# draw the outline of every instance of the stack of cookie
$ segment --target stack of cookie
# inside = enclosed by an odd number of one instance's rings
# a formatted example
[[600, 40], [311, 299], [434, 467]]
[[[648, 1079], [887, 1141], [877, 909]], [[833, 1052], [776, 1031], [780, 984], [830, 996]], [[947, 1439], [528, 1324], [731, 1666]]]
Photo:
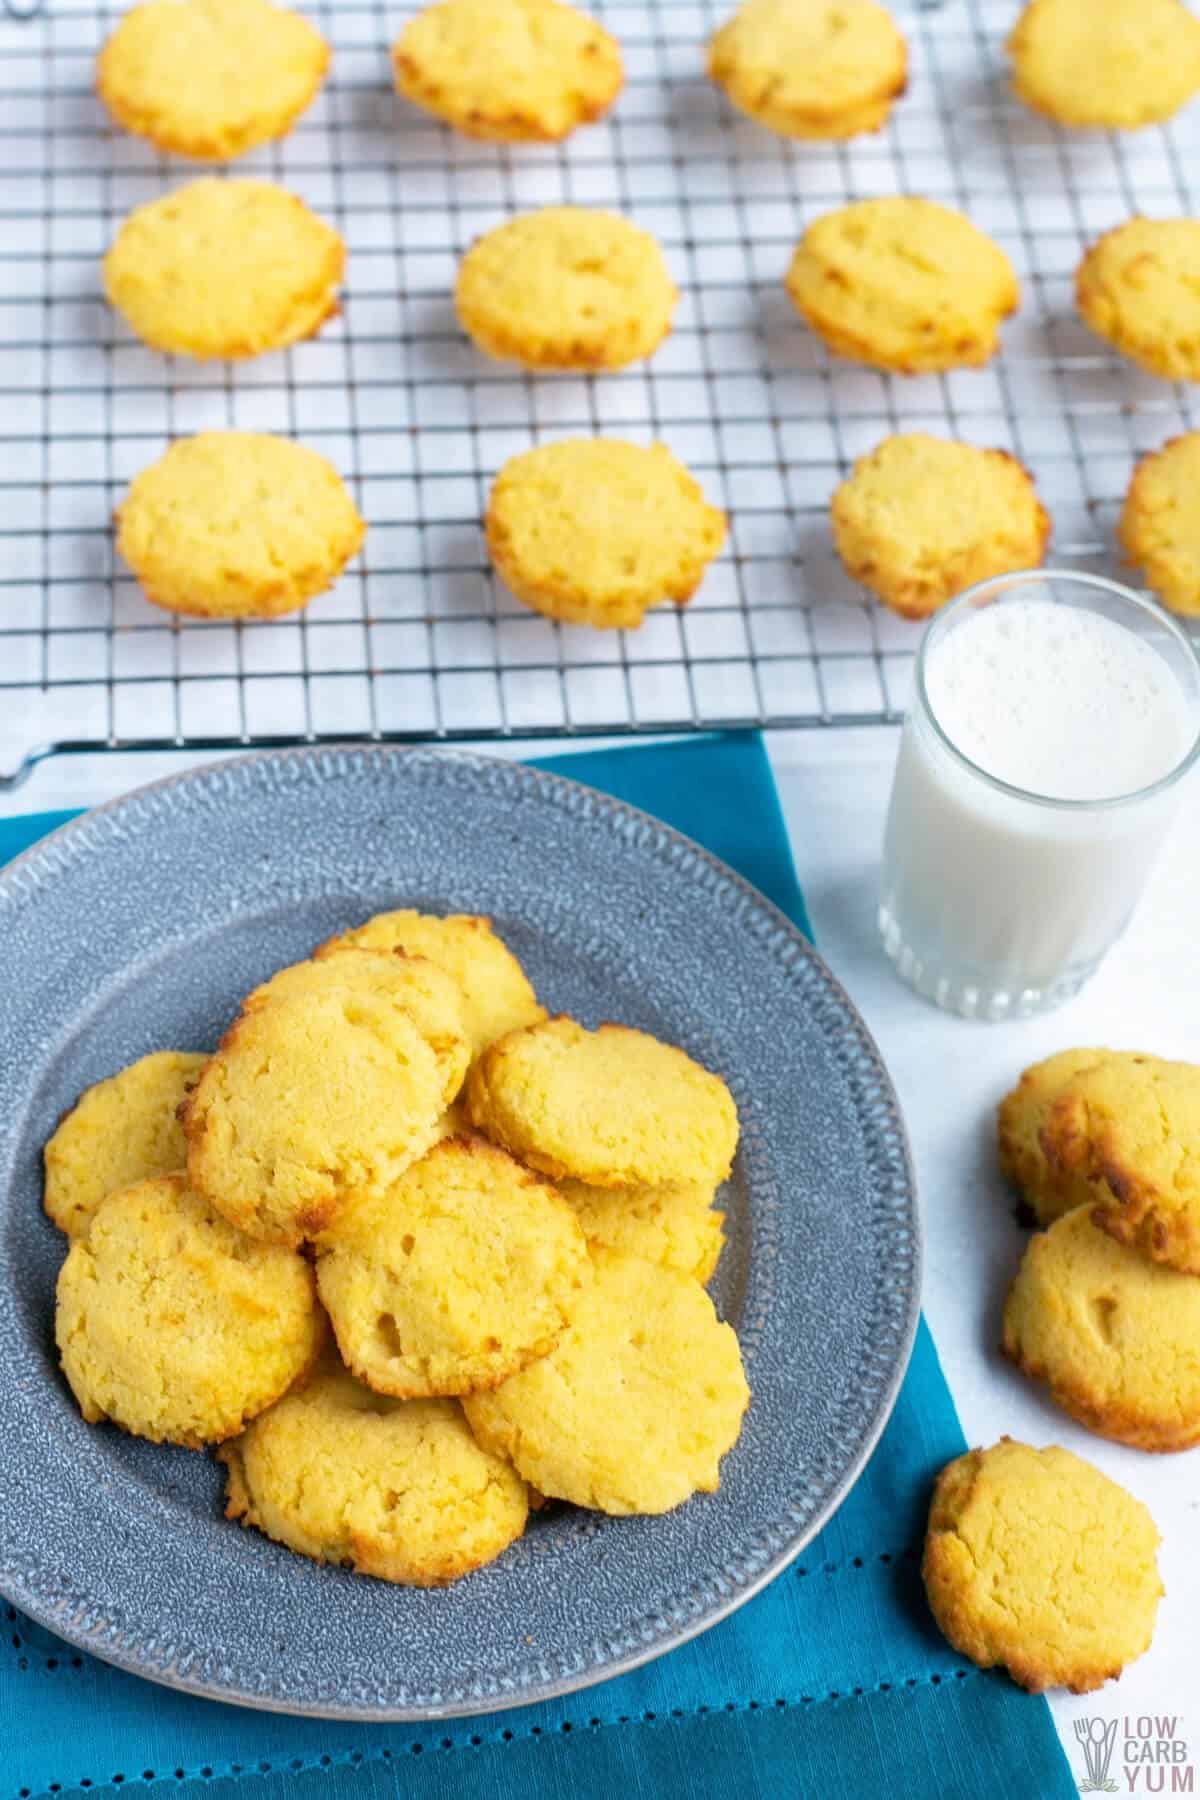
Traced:
[[158, 1051], [87, 1092], [46, 1145], [46, 1211], [72, 1241], [59, 1279], [56, 1329], [63, 1370], [84, 1414], [157, 1442], [223, 1446], [229, 1513], [303, 1554], [416, 1586], [446, 1582], [495, 1557], [524, 1530], [529, 1506], [549, 1497], [614, 1513], [659, 1513], [719, 1484], [719, 1462], [736, 1440], [749, 1396], [736, 1337], [704, 1291], [723, 1247], [722, 1216], [713, 1203], [737, 1148], [738, 1114], [725, 1084], [680, 1051], [632, 1029], [548, 1018], [518, 962], [486, 919], [400, 911], [376, 916], [253, 990], [214, 1056]]

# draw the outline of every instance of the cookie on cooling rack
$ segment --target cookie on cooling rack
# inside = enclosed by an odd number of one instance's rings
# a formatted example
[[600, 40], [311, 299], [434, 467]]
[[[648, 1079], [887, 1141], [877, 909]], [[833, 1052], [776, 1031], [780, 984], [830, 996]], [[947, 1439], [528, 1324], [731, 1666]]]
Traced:
[[1037, 567], [1043, 559], [1051, 522], [1024, 467], [1005, 450], [987, 450], [921, 433], [893, 435], [856, 462], [849, 477], [837, 488], [830, 505], [834, 542], [847, 571], [898, 614], [920, 620], [972, 583], [998, 574]]
[[615, 101], [624, 79], [620, 45], [595, 21], [562, 0], [439, 0], [409, 21], [391, 50], [395, 82], [399, 93], [469, 137], [505, 142], [562, 140], [582, 124], [599, 119]]
[[1030, 107], [1065, 126], [1132, 129], [1173, 116], [1200, 88], [1200, 20], [1179, 0], [1065, 0], [1030, 0], [1008, 39], [1014, 92]]
[[1200, 220], [1133, 218], [1103, 235], [1087, 252], [1076, 273], [1076, 300], [1081, 315], [1094, 332], [1149, 372], [1170, 380], [1200, 381]]
[[151, 603], [177, 613], [216, 618], [266, 618], [298, 610], [333, 584], [349, 559], [360, 550], [367, 528], [338, 473], [327, 460], [308, 447], [278, 436], [218, 430], [175, 442], [161, 459], [136, 476], [117, 514], [117, 547]]
[[61, 1121], [45, 1147], [45, 1211], [54, 1223], [72, 1239], [84, 1235], [99, 1204], [112, 1192], [150, 1177], [168, 1174], [183, 1167], [186, 1143], [176, 1111], [208, 1060], [207, 1055], [169, 1050], [151, 1053], [87, 1090]]
[[1119, 541], [1131, 563], [1143, 569], [1149, 585], [1172, 611], [1185, 617], [1200, 617], [1200, 542], [1194, 524], [1200, 504], [1200, 432], [1190, 432], [1168, 441], [1162, 449], [1143, 458], [1135, 469], [1118, 524]]
[[109, 1195], [97, 1209], [86, 1235], [73, 1243], [58, 1279], [55, 1333], [65, 1375], [89, 1423], [108, 1418], [134, 1435], [196, 1447], [228, 1438], [283, 1394], [314, 1361], [326, 1334], [310, 1266], [289, 1250], [251, 1242], [191, 1190], [181, 1173], [141, 1182]]
[[553, 206], [516, 217], [479, 238], [461, 259], [454, 299], [461, 324], [476, 346], [490, 356], [538, 369], [616, 368], [649, 356], [668, 334], [678, 294], [656, 239], [617, 214], [573, 206]]
[[99, 53], [96, 74], [97, 93], [118, 123], [164, 150], [208, 161], [227, 161], [258, 145], [283, 136], [316, 95], [331, 61], [329, 46], [316, 28], [296, 13], [265, 0], [149, 0], [126, 13]]
[[724, 1214], [713, 1205], [716, 1190], [711, 1183], [679, 1182], [641, 1188], [603, 1188], [564, 1178], [556, 1186], [574, 1210], [589, 1243], [634, 1255], [690, 1276], [705, 1284], [715, 1272], [724, 1243]]
[[441, 1586], [493, 1560], [524, 1531], [529, 1504], [526, 1486], [507, 1460], [481, 1447], [469, 1429], [459, 1402], [446, 1399], [400, 1400], [375, 1393], [342, 1369], [332, 1354], [302, 1383], [217, 1454], [227, 1469], [227, 1514], [305, 1556], [391, 1582], [424, 1587]]
[[708, 503], [690, 472], [661, 443], [645, 447], [612, 438], [558, 440], [515, 456], [503, 466], [491, 489], [486, 517], [487, 545], [494, 565], [514, 594], [533, 610], [559, 620], [601, 628], [638, 627], [650, 607], [669, 602], [682, 606], [692, 597], [727, 535], [725, 513]]
[[337, 290], [344, 271], [346, 249], [340, 235], [294, 195], [269, 181], [204, 177], [136, 209], [125, 219], [104, 261], [105, 295], [139, 337], [156, 349], [199, 358], [246, 358], [311, 337], [337, 309]]
[[839, 140], [880, 129], [907, 83], [907, 46], [890, 13], [875, 0], [744, 0], [736, 13], [713, 36], [708, 47], [708, 73], [739, 110], [780, 135], [801, 139]]
[[806, 231], [786, 276], [786, 290], [800, 313], [833, 353], [879, 368], [908, 374], [982, 365], [996, 352], [999, 323], [1019, 305], [1019, 286], [1008, 256], [962, 213], [920, 197], [896, 196], [856, 202], [818, 218]]
[[1082, 1694], [1100, 1686], [1149, 1648], [1163, 1588], [1156, 1563], [1159, 1534], [1146, 1507], [1088, 1463], [1057, 1445], [1039, 1449], [1005, 1438], [987, 1450], [972, 1450], [947, 1465], [936, 1480], [922, 1566], [933, 1617], [953, 1646], [981, 1667], [1003, 1666], [1019, 1685], [1034, 1693], [1061, 1686]]

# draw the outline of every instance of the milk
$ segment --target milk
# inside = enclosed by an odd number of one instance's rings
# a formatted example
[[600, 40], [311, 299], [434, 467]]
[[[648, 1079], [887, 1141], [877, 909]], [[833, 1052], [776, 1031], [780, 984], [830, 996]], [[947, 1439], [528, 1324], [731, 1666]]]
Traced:
[[1026, 596], [965, 610], [950, 629], [932, 631], [923, 659], [923, 686], [905, 723], [886, 831], [881, 926], [887, 949], [912, 985], [953, 1009], [998, 1017], [1055, 1002], [1078, 989], [1125, 927], [1177, 804], [1178, 788], [1169, 778], [1186, 762], [1198, 733], [1195, 660], [1171, 627], [1148, 637], [1102, 613], [1055, 602], [1044, 582], [1025, 581]]

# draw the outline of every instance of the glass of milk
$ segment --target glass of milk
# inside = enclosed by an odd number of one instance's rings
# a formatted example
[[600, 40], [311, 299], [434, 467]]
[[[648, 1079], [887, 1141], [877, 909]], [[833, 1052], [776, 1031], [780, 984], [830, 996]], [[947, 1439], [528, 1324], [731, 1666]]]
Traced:
[[1128, 923], [1175, 811], [1183, 778], [1200, 753], [1200, 660], [1183, 630], [1153, 602], [1111, 581], [1085, 574], [1042, 572], [998, 577], [974, 586], [936, 614], [919, 649], [886, 828], [880, 928], [887, 953], [910, 986], [945, 1009], [986, 1020], [1028, 1015], [1062, 1004], [1091, 976]]

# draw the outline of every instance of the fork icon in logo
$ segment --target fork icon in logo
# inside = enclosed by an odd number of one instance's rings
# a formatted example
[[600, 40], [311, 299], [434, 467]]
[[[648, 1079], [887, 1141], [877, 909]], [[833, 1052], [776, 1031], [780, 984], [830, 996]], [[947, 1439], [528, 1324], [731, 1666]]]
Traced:
[[1118, 1728], [1118, 1720], [1105, 1721], [1098, 1717], [1077, 1718], [1074, 1722], [1075, 1734], [1082, 1748], [1087, 1777], [1078, 1785], [1081, 1793], [1104, 1792], [1117, 1793], [1117, 1783], [1110, 1778], [1109, 1774]]

